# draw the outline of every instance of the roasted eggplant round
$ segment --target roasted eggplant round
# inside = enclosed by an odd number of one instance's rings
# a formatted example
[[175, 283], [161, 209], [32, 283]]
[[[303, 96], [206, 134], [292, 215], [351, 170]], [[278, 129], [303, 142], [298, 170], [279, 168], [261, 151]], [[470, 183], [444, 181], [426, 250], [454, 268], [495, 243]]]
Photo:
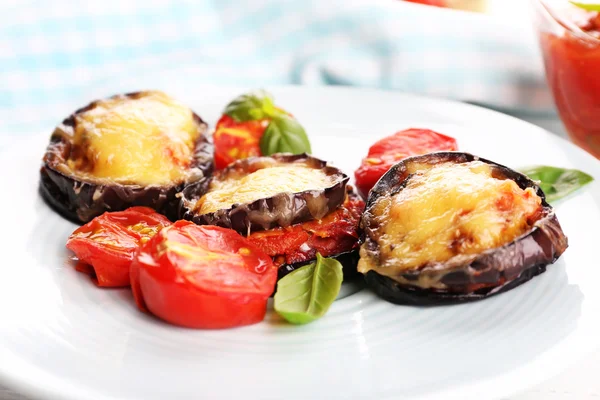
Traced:
[[279, 269], [279, 279], [296, 269], [315, 261], [318, 253], [324, 257], [337, 259], [343, 265], [344, 280], [350, 280], [358, 275], [356, 268], [358, 260], [362, 234], [359, 224], [365, 205], [364, 201], [355, 193], [352, 187], [348, 184], [346, 199], [343, 204], [321, 219], [296, 224], [286, 228], [279, 227], [269, 230], [264, 230], [251, 233], [248, 237], [250, 242], [273, 258], [274, 263]]
[[181, 194], [180, 217], [194, 222], [200, 225], [215, 225], [233, 229], [245, 235], [255, 231], [271, 229], [277, 227], [287, 227], [298, 223], [321, 218], [342, 204], [346, 196], [346, 187], [349, 177], [338, 169], [330, 166], [324, 161], [306, 154], [293, 155], [287, 154], [275, 154], [268, 157], [253, 157], [239, 160], [217, 172], [210, 178], [187, 187]]
[[40, 191], [44, 199], [62, 215], [76, 223], [85, 223], [106, 211], [120, 211], [132, 206], [149, 206], [173, 220], [177, 215], [179, 199], [174, 196], [186, 186], [211, 175], [213, 168], [213, 151], [211, 138], [207, 134], [207, 124], [191, 110], [160, 91], [145, 91], [118, 95], [93, 102], [70, 115], [54, 130], [44, 156], [41, 171]]
[[370, 192], [361, 222], [366, 236], [360, 250], [358, 271], [365, 275], [366, 283], [381, 297], [396, 304], [427, 305], [457, 303], [476, 300], [509, 290], [545, 271], [547, 265], [555, 262], [568, 247], [568, 241], [551, 206], [547, 202], [544, 194], [537, 184], [524, 175], [504, 166], [467, 153], [453, 152], [439, 152], [408, 158], [396, 164], [384, 175]]

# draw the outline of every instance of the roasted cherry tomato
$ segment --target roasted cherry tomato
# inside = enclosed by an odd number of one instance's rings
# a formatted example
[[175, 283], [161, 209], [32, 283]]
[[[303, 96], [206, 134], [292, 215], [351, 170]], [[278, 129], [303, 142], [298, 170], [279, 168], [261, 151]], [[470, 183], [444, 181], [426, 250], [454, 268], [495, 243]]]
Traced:
[[144, 245], [140, 249], [131, 267], [131, 280], [134, 297], [139, 308], [175, 325], [193, 328], [218, 329], [253, 324], [264, 319], [268, 299], [275, 289], [277, 270], [270, 257], [235, 231], [215, 226], [200, 226], [188, 221], [181, 220], [163, 229]]
[[79, 261], [76, 267], [78, 271], [90, 274], [99, 287], [124, 287], [129, 286], [129, 269], [135, 253], [141, 244], [146, 241], [162, 228], [171, 224], [167, 218], [150, 208], [144, 207], [131, 207], [124, 211], [112, 212], [107, 212], [97, 217], [74, 231], [67, 241], [66, 247], [75, 253]]
[[363, 158], [361, 166], [355, 172], [355, 179], [357, 188], [360, 195], [366, 199], [370, 190], [381, 177], [395, 164], [405, 158], [437, 151], [456, 151], [458, 147], [456, 140], [448, 136], [426, 129], [407, 129], [396, 133], [380, 140], [370, 147], [367, 157]]
[[271, 230], [254, 232], [248, 238], [251, 242], [264, 251], [273, 258], [276, 266], [278, 267], [284, 264], [292, 264], [314, 259], [318, 251], [322, 256], [327, 257], [350, 251], [358, 247], [359, 230], [358, 226], [360, 221], [361, 214], [365, 206], [364, 202], [355, 196], [348, 196], [345, 203], [336, 210], [326, 216], [322, 219], [294, 225], [286, 228], [276, 228]]
[[269, 123], [269, 119], [255, 120], [240, 122], [236, 121], [228, 115], [223, 115], [217, 124], [213, 136], [215, 151], [214, 149], [215, 168], [220, 169], [239, 159], [262, 155], [259, 146], [260, 140], [265, 130]]

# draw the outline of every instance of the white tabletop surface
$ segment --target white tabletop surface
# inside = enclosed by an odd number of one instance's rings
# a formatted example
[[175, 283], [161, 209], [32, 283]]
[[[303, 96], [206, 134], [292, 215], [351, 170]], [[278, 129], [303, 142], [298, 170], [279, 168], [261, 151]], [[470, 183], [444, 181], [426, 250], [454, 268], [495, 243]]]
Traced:
[[[589, 356], [579, 364], [569, 369], [559, 376], [553, 378], [542, 384], [523, 393], [503, 400], [600, 400], [600, 381], [597, 377], [598, 366], [600, 365], [600, 351], [597, 352], [591, 352]], [[562, 124], [556, 118], [535, 118], [522, 115], [518, 117], [540, 126], [562, 137], [567, 137]], [[23, 396], [8, 389], [3, 387], [0, 382], [0, 400], [35, 400]], [[45, 399], [34, 399], [37, 400], [47, 400]]]

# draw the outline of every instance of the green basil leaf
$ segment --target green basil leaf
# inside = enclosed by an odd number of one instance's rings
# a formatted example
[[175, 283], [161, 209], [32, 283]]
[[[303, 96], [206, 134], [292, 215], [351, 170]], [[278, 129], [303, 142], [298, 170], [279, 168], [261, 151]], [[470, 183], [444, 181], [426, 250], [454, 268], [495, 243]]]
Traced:
[[519, 171], [528, 176], [532, 180], [537, 181], [546, 196], [547, 202], [552, 202], [563, 198], [594, 180], [593, 177], [579, 170], [540, 165], [523, 168]]
[[311, 152], [310, 142], [304, 129], [296, 119], [286, 114], [281, 113], [274, 116], [267, 127], [259, 143], [262, 154], [266, 156], [276, 153], [287, 153], [298, 154]]
[[271, 117], [277, 113], [272, 96], [264, 90], [259, 90], [249, 93], [240, 95], [227, 105], [223, 113], [240, 122], [263, 119], [264, 118]]
[[575, 1], [570, 1], [572, 4], [580, 8], [584, 9], [588, 11], [600, 11], [600, 3], [590, 3]]
[[337, 260], [330, 258], [324, 258], [317, 252], [317, 260], [290, 273], [281, 279], [277, 284], [277, 290], [274, 297], [274, 308], [276, 312], [289, 322], [293, 324], [307, 324], [325, 315], [331, 305], [339, 294], [343, 280], [342, 265]]

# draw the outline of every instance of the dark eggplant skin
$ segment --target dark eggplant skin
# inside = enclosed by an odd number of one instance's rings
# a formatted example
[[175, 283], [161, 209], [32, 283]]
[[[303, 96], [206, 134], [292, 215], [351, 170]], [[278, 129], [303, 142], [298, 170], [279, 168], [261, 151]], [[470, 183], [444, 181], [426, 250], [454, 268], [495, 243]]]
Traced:
[[[95, 101], [77, 110], [58, 125], [52, 134], [43, 159], [43, 164], [40, 170], [40, 180], [39, 191], [46, 203], [65, 218], [77, 224], [82, 224], [107, 211], [120, 211], [132, 206], [146, 206], [156, 210], [172, 220], [176, 220], [179, 200], [176, 196], [185, 186], [210, 175], [214, 168], [212, 138], [207, 134], [208, 126], [197, 114], [193, 113], [199, 134], [198, 139], [195, 144], [193, 159], [190, 168], [190, 180], [186, 182], [176, 182], [167, 186], [151, 186], [129, 185], [114, 183], [101, 183], [66, 174], [57, 168], [68, 160], [71, 150], [77, 115], [96, 107], [100, 101]], [[148, 92], [139, 91], [112, 96], [110, 99], [122, 97], [134, 99], [143, 96]]]
[[[336, 255], [329, 256], [326, 258], [331, 258], [340, 262], [342, 266], [343, 278], [344, 281], [349, 281], [357, 278], [361, 275], [357, 271], [356, 267], [359, 259], [359, 249], [357, 248], [352, 250], [340, 253]], [[278, 276], [277, 280], [279, 280], [288, 274], [301, 267], [307, 265], [316, 261], [316, 257], [315, 259], [303, 261], [298, 263], [281, 265], [278, 270]]]
[[[446, 162], [463, 163], [474, 161], [484, 162], [492, 167], [492, 176], [501, 179], [511, 179], [522, 189], [533, 188], [541, 199], [542, 213], [532, 229], [504, 246], [487, 250], [478, 254], [457, 256], [447, 262], [430, 265], [407, 271], [391, 278], [372, 270], [366, 271], [365, 280], [368, 286], [380, 297], [395, 304], [425, 306], [461, 303], [484, 299], [510, 290], [546, 271], [547, 265], [552, 264], [561, 256], [568, 247], [568, 240], [563, 231], [551, 205], [546, 200], [545, 195], [539, 186], [526, 176], [505, 166], [468, 153], [456, 152], [440, 152], [407, 158], [393, 166], [380, 180], [371, 191], [367, 200], [366, 209], [361, 220], [361, 225], [365, 233], [363, 248], [369, 256], [377, 257], [378, 251], [377, 244], [372, 236], [373, 215], [369, 212], [379, 197], [398, 194], [410, 178], [407, 167], [411, 163], [429, 164], [433, 165]], [[416, 283], [421, 279], [435, 283], [435, 287], [421, 288]]]
[[423, 306], [435, 306], [466, 303], [484, 299], [506, 292], [519, 286], [525, 283], [534, 277], [546, 271], [546, 265], [539, 265], [525, 270], [515, 279], [503, 285], [491, 288], [480, 289], [469, 293], [459, 293], [439, 291], [425, 290], [401, 285], [389, 278], [381, 275], [374, 271], [369, 271], [365, 276], [365, 283], [380, 297], [389, 302], [400, 305]]
[[[356, 235], [356, 241], [350, 246], [345, 244], [344, 238], [338, 239], [344, 241], [345, 246], [338, 246], [336, 249], [337, 253], [329, 254], [325, 253], [323, 256], [327, 258], [331, 258], [339, 261], [342, 266], [343, 277], [344, 281], [351, 281], [361, 277], [357, 270], [357, 266], [359, 258], [359, 251], [363, 235], [359, 225], [359, 218], [354, 219], [346, 214], [345, 218], [335, 219], [339, 222], [344, 221], [352, 221]], [[270, 254], [274, 262], [278, 267], [278, 281], [295, 270], [316, 261], [316, 254], [305, 260], [291, 263], [282, 263], [282, 260], [287, 258], [286, 255], [279, 254], [275, 255]], [[351, 185], [347, 185], [346, 189], [349, 202], [356, 204], [362, 203], [361, 209], [357, 216], [361, 214], [364, 207], [364, 203], [356, 193]], [[309, 250], [315, 250], [310, 248], [309, 241], [303, 243], [308, 246]], [[339, 208], [332, 213], [336, 213], [340, 210]], [[354, 205], [347, 206], [354, 208]]]
[[[193, 222], [199, 225], [213, 225], [233, 229], [243, 235], [247, 235], [251, 232], [262, 230], [267, 230], [277, 227], [286, 227], [299, 223], [321, 218], [338, 207], [344, 202], [346, 193], [346, 185], [349, 179], [347, 175], [337, 168], [330, 166], [324, 161], [304, 153], [295, 155], [284, 153], [280, 153], [265, 157], [254, 157], [238, 160], [222, 170], [216, 172], [212, 177], [188, 186], [182, 191], [179, 212], [179, 217]], [[225, 179], [232, 176], [242, 177], [256, 171], [267, 167], [274, 163], [302, 163], [311, 168], [323, 170], [327, 175], [336, 177], [335, 183], [324, 189], [303, 191], [296, 193], [279, 193], [269, 198], [260, 199], [246, 204], [235, 204], [229, 208], [205, 214], [197, 214], [194, 210], [195, 203], [207, 192], [211, 182], [216, 179]]]
[[[328, 255], [327, 258], [332, 258], [340, 262], [342, 266], [343, 277], [344, 281], [354, 280], [362, 275], [357, 272], [357, 265], [360, 258], [359, 252], [364, 236], [361, 228], [357, 225], [357, 238], [356, 243], [352, 248], [334, 255]], [[312, 259], [294, 263], [281, 265], [278, 270], [278, 280], [282, 278], [291, 272], [301, 267], [316, 261], [316, 257]], [[349, 185], [347, 187], [347, 196], [355, 200], [359, 200], [360, 198], [355, 192], [353, 186]]]

